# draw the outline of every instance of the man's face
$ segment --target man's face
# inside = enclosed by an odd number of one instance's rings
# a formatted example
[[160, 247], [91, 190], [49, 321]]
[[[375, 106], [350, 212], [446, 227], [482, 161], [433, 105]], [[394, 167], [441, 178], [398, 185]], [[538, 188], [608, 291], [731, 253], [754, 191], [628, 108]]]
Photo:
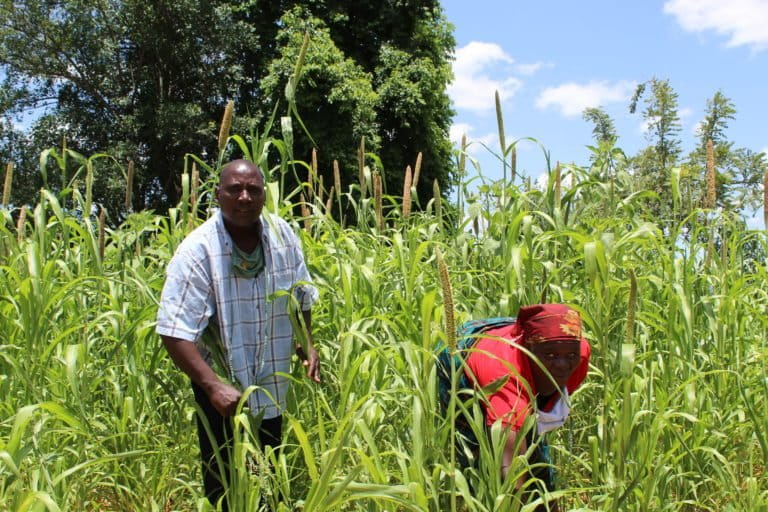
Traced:
[[259, 220], [265, 201], [265, 194], [264, 183], [260, 172], [253, 164], [243, 161], [237, 161], [227, 165], [222, 172], [220, 183], [216, 191], [216, 197], [225, 221], [232, 226], [243, 228], [248, 228], [252, 226]]
[[[530, 352], [541, 362], [560, 388], [564, 387], [570, 377], [576, 369], [580, 361], [580, 342], [572, 340], [542, 342], [534, 344], [529, 347]], [[547, 389], [538, 389], [539, 392], [545, 395], [555, 391], [549, 379], [536, 364], [532, 362], [531, 367], [537, 382], [537, 388], [542, 384]]]

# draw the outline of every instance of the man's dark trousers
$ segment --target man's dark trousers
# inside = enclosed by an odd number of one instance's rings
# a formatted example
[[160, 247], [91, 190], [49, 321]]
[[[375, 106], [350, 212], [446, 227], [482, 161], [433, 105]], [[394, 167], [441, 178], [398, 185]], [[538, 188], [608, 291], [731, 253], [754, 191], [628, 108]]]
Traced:
[[[214, 446], [209, 437], [201, 417], [197, 416], [198, 436], [202, 465], [203, 482], [205, 494], [211, 504], [215, 506], [224, 493], [224, 487], [222, 478], [229, 479], [230, 454], [233, 437], [232, 418], [221, 416], [212, 405], [203, 389], [196, 384], [192, 383], [195, 400], [206, 418], [216, 445], [219, 449], [219, 456], [224, 466], [223, 472], [219, 467]], [[281, 444], [282, 416], [262, 420], [259, 432], [259, 438], [262, 448], [269, 446], [276, 447]], [[226, 498], [222, 502], [222, 511], [227, 512], [228, 508]]]

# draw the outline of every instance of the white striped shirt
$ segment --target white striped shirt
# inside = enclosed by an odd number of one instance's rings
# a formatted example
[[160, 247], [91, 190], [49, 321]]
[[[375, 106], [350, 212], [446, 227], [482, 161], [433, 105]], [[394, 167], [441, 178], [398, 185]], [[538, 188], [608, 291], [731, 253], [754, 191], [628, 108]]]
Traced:
[[220, 211], [216, 211], [211, 218], [185, 238], [176, 251], [168, 266], [157, 318], [156, 333], [196, 343], [201, 354], [210, 364], [211, 356], [200, 341], [206, 329], [218, 333], [218, 337], [206, 335], [206, 339], [218, 339], [227, 361], [229, 377], [244, 389], [252, 384], [260, 387], [249, 396], [248, 405], [254, 415], [264, 410], [264, 418], [271, 418], [280, 414], [285, 405], [288, 380], [277, 372], [289, 373], [291, 356], [294, 352], [293, 332], [287, 308], [291, 289], [302, 310], [308, 310], [318, 297], [318, 292], [310, 283], [310, 277], [305, 264], [299, 239], [284, 220], [264, 212], [261, 217], [265, 268], [256, 278], [237, 277], [232, 270], [232, 239], [226, 229]]

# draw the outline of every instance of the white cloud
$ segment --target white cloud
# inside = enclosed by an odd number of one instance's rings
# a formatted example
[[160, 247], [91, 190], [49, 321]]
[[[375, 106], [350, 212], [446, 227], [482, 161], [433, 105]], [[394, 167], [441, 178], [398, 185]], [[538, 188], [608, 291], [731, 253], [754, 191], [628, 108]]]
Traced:
[[609, 103], [627, 101], [635, 87], [634, 82], [623, 81], [613, 84], [603, 81], [592, 81], [587, 84], [568, 83], [558, 86], [544, 89], [536, 100], [536, 106], [541, 109], [553, 106], [559, 108], [562, 115], [572, 117], [580, 115], [585, 108], [603, 106]]
[[456, 147], [460, 147], [462, 135], [466, 135], [468, 147], [467, 151], [471, 154], [477, 154], [482, 151], [486, 151], [483, 145], [494, 150], [498, 151], [499, 145], [497, 133], [489, 133], [482, 135], [477, 135], [473, 134], [474, 127], [466, 123], [456, 123], [450, 127], [449, 136], [451, 141]]
[[746, 45], [757, 51], [768, 49], [768, 3], [764, 0], [668, 0], [664, 5], [663, 9], [665, 13], [673, 15], [681, 26], [687, 31], [698, 32], [712, 30], [721, 35], [729, 37], [727, 46], [732, 47]]
[[529, 76], [534, 74], [544, 67], [552, 67], [552, 64], [546, 64], [541, 61], [537, 61], [539, 62], [524, 64], [520, 64], [516, 66], [517, 72], [525, 76]]
[[[466, 135], [468, 147], [468, 153], [475, 155], [485, 153], [489, 150], [496, 153], [500, 152], [500, 146], [497, 132], [491, 132], [480, 135], [475, 135], [473, 126], [467, 123], [456, 123], [451, 126], [449, 130], [449, 139], [455, 147], [460, 147], [462, 135]], [[518, 153], [539, 149], [538, 145], [530, 140], [512, 135], [507, 134], [505, 140], [507, 145], [514, 143]]]
[[466, 123], [455, 123], [450, 127], [449, 132], [449, 138], [452, 143], [457, 145], [460, 144], [462, 136], [468, 134], [473, 128], [472, 126]]
[[448, 92], [456, 107], [477, 112], [486, 112], [495, 108], [494, 93], [498, 91], [502, 101], [508, 101], [523, 84], [519, 79], [509, 75], [498, 78], [490, 76], [489, 71], [503, 69], [504, 64], [511, 66], [515, 61], [497, 44], [474, 41], [456, 51], [456, 55], [453, 65], [454, 79], [448, 88]]
[[[694, 113], [692, 109], [688, 107], [683, 107], [678, 109], [677, 113], [679, 118], [681, 127], [684, 128], [687, 126]], [[694, 137], [698, 136], [698, 130], [700, 125], [703, 125], [703, 120], [699, 122], [693, 122], [690, 128], [690, 132]]]
[[639, 126], [639, 130], [641, 134], [645, 134], [649, 132], [652, 123], [656, 121], [659, 118], [656, 116], [652, 116], [651, 118], [643, 120], [640, 124]]
[[[566, 189], [571, 188], [575, 181], [575, 177], [568, 167], [561, 164], [561, 186]], [[535, 180], [534, 182], [535, 186], [541, 190], [545, 190], [547, 189], [550, 174], [546, 172], [541, 172]]]
[[695, 137], [700, 137], [701, 133], [705, 126], [705, 122], [704, 120], [700, 120], [700, 121], [693, 124], [691, 128], [691, 135]]
[[[687, 124], [688, 120], [694, 113], [692, 109], [687, 107], [679, 108], [677, 112], [681, 126], [685, 126]], [[656, 115], [650, 118], [642, 121], [639, 126], [639, 132], [642, 134], [646, 134], [650, 129], [652, 122], [655, 122], [659, 119]], [[699, 129], [704, 123], [704, 119], [691, 125], [691, 134], [696, 137], [699, 135]]]

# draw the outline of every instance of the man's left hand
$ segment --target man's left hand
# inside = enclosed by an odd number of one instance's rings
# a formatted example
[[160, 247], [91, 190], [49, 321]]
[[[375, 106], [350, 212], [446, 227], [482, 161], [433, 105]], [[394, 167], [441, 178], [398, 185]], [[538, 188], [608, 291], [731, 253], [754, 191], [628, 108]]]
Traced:
[[303, 366], [307, 369], [307, 377], [318, 383], [320, 382], [320, 363], [319, 354], [312, 344], [309, 345], [307, 354], [300, 345], [297, 348], [297, 353], [303, 362]]

